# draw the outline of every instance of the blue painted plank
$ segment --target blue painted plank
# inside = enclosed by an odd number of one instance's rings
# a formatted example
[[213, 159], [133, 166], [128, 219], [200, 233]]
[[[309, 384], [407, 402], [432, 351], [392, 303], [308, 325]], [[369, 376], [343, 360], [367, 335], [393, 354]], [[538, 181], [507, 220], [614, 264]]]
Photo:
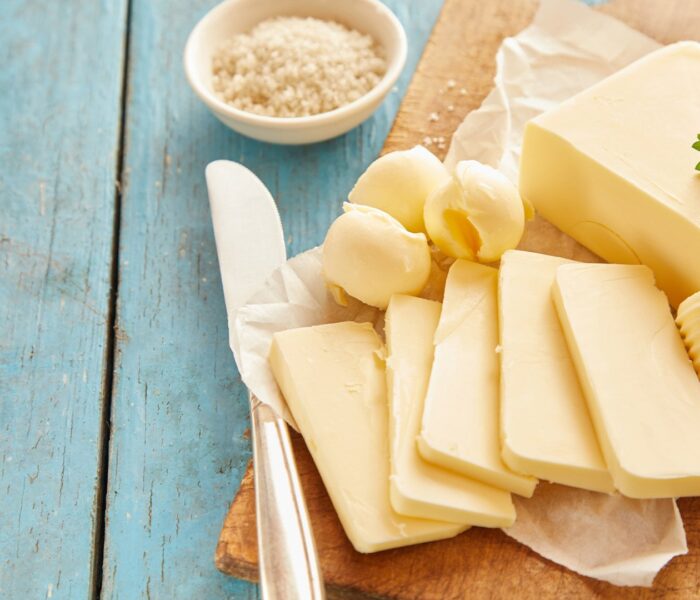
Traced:
[[355, 179], [379, 152], [442, 3], [438, 0], [407, 3], [390, 0], [409, 33], [410, 60], [398, 87], [369, 122], [341, 138], [320, 145], [292, 148], [276, 147], [244, 139], [217, 122], [187, 88], [179, 61], [188, 31], [214, 2], [207, 0], [135, 2], [132, 13], [126, 165], [128, 169], [122, 211], [118, 321], [119, 328], [109, 472], [108, 513], [103, 593], [105, 598], [241, 598], [257, 596], [257, 587], [218, 574], [212, 561], [221, 524], [250, 456], [249, 442], [244, 433], [249, 424], [245, 391], [239, 380], [227, 344], [226, 318], [203, 175], [207, 162], [224, 157], [242, 162], [261, 176], [279, 202], [290, 255], [319, 243]]
[[96, 514], [104, 401], [103, 397], [109, 302], [117, 154], [119, 141], [126, 3], [122, 0], [63, 3], [18, 0], [0, 2], [1, 65], [0, 72], [0, 361], [0, 598], [85, 598], [92, 595], [95, 535], [103, 514]]

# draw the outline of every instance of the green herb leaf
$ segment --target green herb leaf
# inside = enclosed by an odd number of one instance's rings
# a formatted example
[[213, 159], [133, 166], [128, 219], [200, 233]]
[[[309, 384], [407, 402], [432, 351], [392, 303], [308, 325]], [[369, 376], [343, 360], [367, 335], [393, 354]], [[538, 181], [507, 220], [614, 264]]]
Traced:
[[692, 145], [692, 147], [693, 149], [700, 151], [700, 140], [696, 142]]
[[700, 162], [698, 162], [695, 167], [695, 170], [700, 171]]

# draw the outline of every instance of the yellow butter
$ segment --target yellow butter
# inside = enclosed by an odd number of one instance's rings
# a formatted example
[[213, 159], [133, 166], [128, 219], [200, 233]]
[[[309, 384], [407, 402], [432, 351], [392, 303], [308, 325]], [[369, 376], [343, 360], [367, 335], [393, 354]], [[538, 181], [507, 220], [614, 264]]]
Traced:
[[642, 263], [652, 268], [659, 286], [665, 291], [674, 306], [700, 288], [700, 178], [694, 168], [699, 156], [691, 147], [700, 128], [700, 42], [679, 42], [654, 52], [528, 123], [525, 132], [520, 171], [520, 193], [547, 219], [609, 262]]
[[687, 350], [697, 374], [700, 376], [700, 290], [679, 304], [676, 320], [685, 344]]
[[465, 525], [405, 517], [398, 514], [391, 508], [389, 496], [389, 470], [388, 415], [383, 345], [371, 325], [352, 322], [343, 322], [278, 332], [274, 335], [270, 356], [271, 369], [305, 440], [346, 533], [356, 550], [364, 553], [455, 536], [465, 529]]
[[372, 306], [385, 309], [393, 293], [418, 294], [427, 283], [431, 270], [431, 253], [425, 234], [409, 232], [391, 215], [373, 207], [344, 203], [344, 213], [331, 224], [323, 245], [323, 275], [330, 290], [340, 304], [347, 305], [346, 293]]
[[425, 232], [423, 215], [425, 200], [437, 186], [450, 178], [449, 172], [439, 159], [423, 146], [416, 146], [410, 149], [390, 152], [375, 160], [360, 177], [347, 197], [351, 203], [375, 207], [391, 215], [411, 232]]
[[502, 257], [499, 275], [499, 304], [501, 376], [501, 430], [504, 462], [513, 470], [553, 482], [595, 491], [614, 492], [612, 480], [602, 456], [586, 405], [552, 299], [552, 286], [558, 266], [572, 262], [562, 258], [521, 251], [508, 251]]
[[424, 217], [426, 230], [433, 243], [443, 252], [449, 256], [487, 263], [499, 260], [504, 251], [517, 247], [524, 231], [525, 219], [532, 217], [532, 207], [523, 203], [516, 186], [495, 168], [472, 160], [457, 162], [453, 175], [434, 189], [425, 202]]
[[391, 460], [390, 495], [392, 506], [398, 512], [409, 516], [443, 520], [487, 527], [508, 527], [515, 521], [515, 510], [509, 493], [428, 463], [419, 456], [416, 444], [434, 352], [433, 338], [439, 321], [441, 307], [440, 303], [410, 296], [394, 295], [391, 300], [386, 314], [387, 380], [390, 410], [390, 456]]
[[533, 494], [537, 479], [513, 472], [501, 460], [499, 424], [499, 379], [497, 301], [497, 269], [464, 260], [456, 260], [448, 274], [442, 312], [435, 338], [435, 355], [425, 403], [421, 432], [418, 443], [420, 453], [426, 460], [497, 487], [528, 497]]
[[559, 267], [553, 288], [553, 296], [582, 386], [603, 453], [617, 489], [626, 496], [637, 498], [692, 496], [700, 494], [700, 382], [693, 370], [664, 294], [655, 287], [652, 271], [641, 265], [572, 264]]

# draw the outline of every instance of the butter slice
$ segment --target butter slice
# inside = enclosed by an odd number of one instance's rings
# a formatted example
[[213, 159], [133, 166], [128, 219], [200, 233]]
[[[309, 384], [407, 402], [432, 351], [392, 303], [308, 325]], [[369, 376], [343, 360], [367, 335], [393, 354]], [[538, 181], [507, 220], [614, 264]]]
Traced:
[[497, 300], [497, 269], [464, 260], [456, 260], [448, 274], [442, 312], [435, 338], [435, 355], [425, 403], [421, 432], [418, 442], [419, 451], [426, 460], [494, 486], [528, 497], [533, 494], [537, 479], [512, 472], [501, 460], [499, 421], [499, 378]]
[[419, 431], [434, 352], [433, 340], [440, 316], [441, 306], [438, 302], [402, 295], [393, 295], [386, 314], [387, 377], [390, 411], [390, 454], [391, 460], [390, 497], [393, 508], [399, 513], [415, 517], [429, 518], [487, 527], [508, 527], [515, 521], [515, 510], [509, 493], [427, 463], [419, 456], [416, 441]]
[[342, 322], [279, 332], [274, 335], [270, 356], [272, 371], [305, 440], [346, 533], [356, 550], [364, 553], [451, 537], [465, 529], [464, 525], [405, 517], [397, 514], [390, 506], [389, 477], [388, 413], [383, 348], [383, 344], [369, 323]]
[[562, 258], [523, 251], [507, 251], [502, 258], [499, 276], [499, 310], [501, 357], [501, 430], [504, 462], [513, 470], [553, 482], [594, 491], [613, 492], [614, 488], [611, 476], [603, 459], [573, 363], [552, 300], [552, 286], [558, 266], [572, 262]]
[[559, 266], [553, 290], [555, 302], [584, 391], [601, 446], [616, 487], [622, 494], [634, 498], [693, 496], [700, 494], [700, 384], [686, 353], [664, 294], [655, 287], [652, 272], [645, 266], [589, 264]]
[[697, 153], [691, 147], [700, 126], [700, 43], [687, 41], [670, 45], [654, 52], [529, 122], [525, 130], [520, 171], [520, 193], [548, 220], [609, 262], [642, 263], [652, 267], [659, 285], [668, 295], [674, 306], [700, 288], [700, 178], [694, 168], [698, 160]]

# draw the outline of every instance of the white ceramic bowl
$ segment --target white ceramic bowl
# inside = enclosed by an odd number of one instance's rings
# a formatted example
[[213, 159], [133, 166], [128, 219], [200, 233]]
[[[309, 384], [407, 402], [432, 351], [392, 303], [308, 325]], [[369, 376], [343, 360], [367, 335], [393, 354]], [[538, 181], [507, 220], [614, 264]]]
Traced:
[[[345, 133], [369, 117], [377, 108], [398, 79], [406, 60], [407, 46], [405, 31], [393, 13], [378, 0], [225, 0], [209, 12], [194, 28], [187, 41], [184, 56], [185, 71], [191, 87], [217, 118], [233, 130], [255, 139], [282, 144], [302, 144], [326, 140]], [[284, 118], [264, 116], [234, 108], [220, 99], [212, 89], [212, 56], [225, 40], [237, 33], [247, 32], [259, 22], [272, 16], [307, 16], [337, 21], [351, 28], [370, 35], [382, 45], [386, 52], [387, 70], [381, 81], [368, 93], [349, 104], [328, 112], [306, 117]]]

